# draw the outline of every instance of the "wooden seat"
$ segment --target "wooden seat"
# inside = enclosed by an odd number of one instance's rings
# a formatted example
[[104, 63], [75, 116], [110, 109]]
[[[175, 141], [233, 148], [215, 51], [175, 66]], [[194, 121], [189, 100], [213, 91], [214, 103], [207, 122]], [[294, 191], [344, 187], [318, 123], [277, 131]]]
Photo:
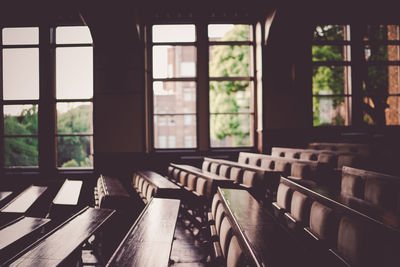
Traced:
[[220, 167], [219, 171], [219, 175], [225, 177], [229, 179], [230, 177], [230, 175], [231, 167], [227, 165], [223, 164], [221, 164]]
[[187, 179], [187, 186], [184, 188], [189, 191], [194, 191], [196, 187], [195, 188], [197, 180], [197, 176], [193, 174], [188, 174]]
[[277, 194], [277, 201], [272, 203], [274, 210], [274, 215], [278, 217], [282, 215], [285, 211], [289, 209], [290, 205], [291, 190], [290, 189], [288, 186], [281, 183], [280, 183], [278, 187]]
[[180, 174], [179, 181], [179, 185], [184, 187], [185, 186], [187, 185], [187, 177], [188, 173], [183, 171], [181, 171]]
[[332, 209], [322, 204], [315, 200], [312, 204], [310, 209], [309, 226], [305, 227], [306, 232], [308, 233], [313, 240], [322, 242], [327, 243], [332, 243], [333, 233], [335, 232], [333, 222], [332, 213]]
[[210, 167], [211, 163], [207, 161], [203, 161], [202, 166], [201, 170], [202, 169], [204, 171], [209, 171], [210, 169]]
[[308, 197], [305, 195], [297, 191], [294, 191], [292, 195], [290, 207], [290, 212], [286, 212], [285, 214], [287, 225], [287, 226], [293, 230], [298, 230], [301, 226], [301, 230], [305, 225], [305, 223], [307, 223], [309, 207], [308, 206]]
[[255, 181], [256, 173], [253, 171], [246, 170], [243, 172], [243, 176], [241, 185], [247, 188], [251, 188], [255, 186]]
[[221, 223], [219, 234], [221, 247], [224, 257], [228, 256], [227, 255], [229, 242], [232, 235], [231, 230], [232, 232], [232, 228], [228, 219], [226, 216], [224, 216]]
[[208, 171], [215, 174], [219, 174], [219, 170], [220, 164], [213, 162], [212, 162], [210, 166], [210, 171]]
[[229, 267], [241, 267], [248, 266], [245, 262], [244, 258], [244, 254], [239, 244], [237, 237], [233, 235], [230, 240], [230, 241], [226, 258], [226, 266]]
[[225, 212], [223, 207], [221, 204], [217, 206], [214, 219], [215, 219], [215, 225], [218, 236], [220, 233], [220, 229], [223, 218], [225, 216]]
[[241, 179], [242, 169], [238, 167], [232, 167], [230, 173], [230, 177], [228, 178], [232, 180], [236, 183], [240, 183], [242, 182]]

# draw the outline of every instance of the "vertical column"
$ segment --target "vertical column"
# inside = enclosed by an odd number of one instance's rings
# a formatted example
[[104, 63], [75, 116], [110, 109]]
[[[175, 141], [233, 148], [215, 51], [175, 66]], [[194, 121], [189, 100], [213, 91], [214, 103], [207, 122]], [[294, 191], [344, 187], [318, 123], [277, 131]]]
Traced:
[[206, 151], [210, 148], [209, 119], [209, 81], [208, 77], [209, 67], [208, 41], [207, 24], [202, 22], [203, 23], [196, 24], [197, 42], [198, 43], [197, 50], [197, 115], [198, 113], [197, 120], [197, 133], [198, 147], [200, 151]]
[[[400, 121], [400, 111], [399, 113], [400, 106], [399, 97], [395, 96], [389, 97], [392, 95], [400, 94], [400, 80], [399, 65], [393, 65], [395, 66], [388, 65], [388, 94], [389, 96], [387, 102], [389, 106], [386, 112], [386, 125], [399, 125]], [[399, 31], [399, 25], [387, 25], [387, 37], [389, 41], [400, 40]], [[400, 47], [399, 45], [388, 45], [388, 61], [400, 61], [399, 51]]]
[[55, 134], [56, 129], [55, 102], [55, 50], [51, 44], [55, 29], [51, 28], [48, 24], [42, 24], [39, 28], [39, 78], [40, 76], [39, 85], [40, 86], [39, 93], [39, 116], [38, 120], [39, 126], [38, 132], [39, 152], [39, 166], [41, 174], [50, 177], [56, 173], [56, 157]]
[[363, 95], [362, 91], [363, 75], [363, 71], [366, 71], [366, 66], [364, 63], [364, 47], [362, 41], [362, 26], [357, 24], [350, 25], [351, 35], [351, 76], [352, 80], [351, 85], [351, 101], [351, 125], [357, 127], [362, 126], [363, 122]]

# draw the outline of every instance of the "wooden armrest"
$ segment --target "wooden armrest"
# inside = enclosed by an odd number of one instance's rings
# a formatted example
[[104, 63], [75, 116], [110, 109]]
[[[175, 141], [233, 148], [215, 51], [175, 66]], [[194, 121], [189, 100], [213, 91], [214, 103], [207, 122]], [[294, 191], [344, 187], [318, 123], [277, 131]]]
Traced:
[[201, 196], [198, 192], [194, 191], [191, 192], [198, 197], [202, 197]]
[[219, 242], [213, 242], [213, 251], [215, 263], [219, 263], [220, 265], [223, 261], [223, 255], [221, 247]]
[[215, 225], [210, 225], [210, 233], [211, 239], [214, 243], [214, 241], [218, 241], [219, 239], [219, 237], [216, 230]]
[[329, 249], [330, 255], [331, 256], [329, 260], [331, 262], [335, 262], [335, 266], [351, 267], [351, 265], [337, 252], [333, 249]]
[[285, 217], [293, 223], [296, 223], [294, 224], [298, 223], [291, 215], [289, 212], [285, 212], [284, 215]]
[[291, 230], [296, 230], [297, 226], [299, 222], [295, 219], [293, 218], [289, 212], [288, 212], [284, 213], [284, 214], [288, 228], [293, 229]]
[[313, 240], [317, 241], [321, 241], [321, 239], [313, 232], [312, 231], [309, 227], [305, 227], [304, 230]]
[[211, 224], [215, 224], [215, 221], [213, 216], [211, 212], [208, 212], [207, 214], [208, 220], [208, 222], [211, 226]]
[[192, 192], [192, 190], [186, 186], [182, 187], [187, 191]]

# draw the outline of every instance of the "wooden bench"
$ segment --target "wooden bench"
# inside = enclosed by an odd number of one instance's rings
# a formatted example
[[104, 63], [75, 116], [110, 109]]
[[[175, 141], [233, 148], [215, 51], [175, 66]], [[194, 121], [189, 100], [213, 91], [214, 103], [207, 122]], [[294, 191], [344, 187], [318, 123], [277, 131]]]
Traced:
[[133, 174], [132, 182], [132, 186], [136, 191], [139, 195], [143, 201], [146, 204], [150, 201], [152, 197], [163, 198], [175, 198], [180, 199], [182, 194], [181, 193], [181, 188], [164, 177], [155, 172], [151, 171], [138, 171]]
[[106, 266], [139, 266], [148, 267], [157, 266], [169, 266], [170, 262], [170, 257], [176, 224], [180, 206], [180, 200], [176, 199], [156, 198], [152, 198], [146, 206], [142, 213], [137, 219], [113, 255], [108, 262]]
[[[279, 224], [272, 215], [261, 207], [248, 191], [239, 189], [219, 188], [217, 193], [214, 197], [210, 216], [211, 220], [211, 228], [216, 228], [210, 231], [216, 233], [217, 237], [212, 239], [213, 241], [212, 249], [215, 253], [216, 265], [229, 266], [309, 266], [307, 258], [301, 253], [303, 252], [301, 244], [297, 243], [291, 237]], [[223, 259], [218, 261], [218, 257]]]
[[87, 207], [76, 214], [38, 240], [6, 263], [7, 265], [14, 266], [54, 266], [58, 265], [71, 266], [76, 265], [76, 263], [80, 261], [80, 250], [83, 243], [94, 234], [111, 218], [115, 211], [107, 209], [98, 209]]
[[209, 171], [234, 181], [234, 183], [247, 190], [260, 201], [265, 201], [265, 198], [273, 197], [273, 192], [275, 192], [279, 183], [280, 176], [284, 174], [283, 172], [274, 170], [266, 170], [260, 167], [227, 160], [204, 157], [203, 164], [203, 171]]
[[51, 204], [49, 214], [49, 218], [55, 218], [62, 219], [70, 216], [78, 210], [79, 208], [78, 202], [80, 198], [80, 193], [83, 185], [83, 181], [79, 180], [73, 180], [65, 179], [65, 180]]
[[168, 170], [168, 178], [181, 187], [184, 191], [183, 200], [182, 219], [186, 228], [190, 230], [194, 235], [196, 239], [203, 241], [207, 238], [206, 234], [207, 230], [207, 215], [211, 202], [213, 196], [219, 186], [224, 187], [235, 187], [234, 181], [226, 178], [200, 169], [192, 166], [170, 163]]
[[309, 249], [309, 254], [322, 266], [398, 266], [400, 263], [399, 251], [400, 247], [400, 231], [388, 226], [382, 222], [368, 216], [348, 207], [337, 201], [326, 197], [289, 179], [282, 177], [279, 187], [277, 201], [274, 203], [275, 213], [282, 223], [286, 221], [286, 225], [301, 239], [305, 241], [304, 245]]
[[8, 259], [12, 258], [16, 254], [34, 241], [37, 237], [44, 226], [51, 221], [49, 219], [28, 217], [22, 216], [7, 224], [0, 227], [0, 265], [4, 263]]
[[100, 175], [97, 181], [97, 185], [94, 190], [95, 200], [95, 206], [99, 208], [105, 208], [114, 209], [119, 212], [123, 212], [127, 211], [131, 208], [132, 202], [129, 194], [124, 187], [118, 178], [109, 176]]
[[303, 182], [307, 182], [313, 184], [320, 184], [331, 183], [334, 178], [333, 184], [337, 182], [330, 166], [325, 163], [314, 161], [280, 157], [276, 157], [269, 155], [255, 153], [243, 152], [239, 153], [238, 161], [239, 163], [252, 165], [257, 166], [266, 170], [272, 170], [283, 172], [283, 176], [287, 177], [291, 177], [291, 179], [304, 180]]
[[308, 147], [312, 149], [320, 150], [324, 150], [339, 151], [356, 153], [360, 155], [369, 156], [371, 155], [373, 151], [373, 147], [372, 146], [368, 144], [348, 143], [341, 143], [319, 142], [313, 142], [308, 144]]
[[306, 160], [311, 160], [326, 163], [330, 168], [340, 172], [343, 166], [358, 167], [364, 167], [368, 166], [371, 160], [365, 154], [361, 154], [354, 152], [345, 151], [341, 151], [309, 149], [293, 148], [277, 147], [272, 147], [271, 152], [271, 156], [277, 156], [281, 157], [294, 158]]
[[[400, 218], [400, 177], [397, 177], [381, 173], [365, 170], [348, 167], [343, 167], [342, 172], [341, 190], [340, 192], [341, 196], [349, 202], [349, 204], [357, 205], [357, 203], [364, 202], [364, 206], [368, 205], [372, 210], [379, 211], [387, 216], [391, 214], [394, 217]], [[363, 207], [362, 203], [359, 208]]]

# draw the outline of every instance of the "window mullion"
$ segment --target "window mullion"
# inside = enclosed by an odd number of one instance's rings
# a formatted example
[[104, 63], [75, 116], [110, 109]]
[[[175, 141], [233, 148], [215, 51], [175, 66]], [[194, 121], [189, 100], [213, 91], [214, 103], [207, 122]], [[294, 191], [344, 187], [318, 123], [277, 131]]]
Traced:
[[208, 78], [209, 68], [209, 56], [208, 39], [207, 24], [201, 23], [197, 25], [197, 38], [198, 42], [197, 55], [197, 70], [198, 82], [197, 99], [198, 125], [197, 129], [198, 143], [198, 147], [200, 151], [205, 151], [209, 150], [210, 146], [209, 121], [209, 82]]

